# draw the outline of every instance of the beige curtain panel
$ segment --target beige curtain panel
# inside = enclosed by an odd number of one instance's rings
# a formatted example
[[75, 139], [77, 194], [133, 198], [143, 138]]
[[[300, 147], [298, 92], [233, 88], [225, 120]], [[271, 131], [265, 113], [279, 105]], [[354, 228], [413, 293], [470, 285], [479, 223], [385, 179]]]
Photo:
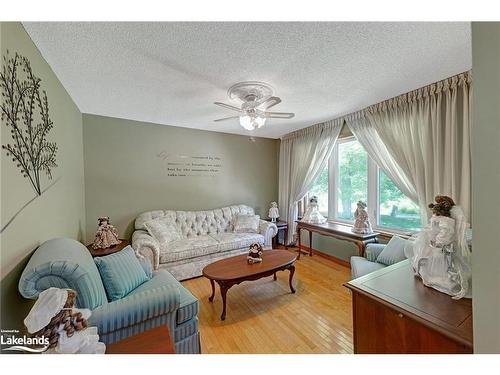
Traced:
[[279, 175], [279, 205], [281, 210], [282, 220], [287, 221], [289, 229], [288, 234], [287, 243], [293, 242], [293, 236], [295, 232], [295, 223], [298, 213], [297, 202], [304, 197], [311, 188], [328, 161], [343, 124], [343, 119], [338, 119], [315, 125], [289, 134], [282, 138], [280, 146]]
[[472, 91], [472, 79], [471, 72], [466, 72], [369, 107], [359, 113], [346, 118], [347, 123], [356, 137], [375, 161], [393, 180], [400, 189], [419, 204], [423, 224], [427, 223], [429, 215], [427, 204], [434, 200], [435, 195], [440, 194], [448, 195], [454, 198], [457, 204], [461, 205], [468, 220], [470, 220], [471, 204], [471, 155], [470, 142]]

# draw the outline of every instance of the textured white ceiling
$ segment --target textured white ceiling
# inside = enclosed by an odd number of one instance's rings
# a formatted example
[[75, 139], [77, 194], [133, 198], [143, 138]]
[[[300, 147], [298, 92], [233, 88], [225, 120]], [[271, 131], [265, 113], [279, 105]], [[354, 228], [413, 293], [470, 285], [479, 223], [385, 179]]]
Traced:
[[[340, 116], [471, 68], [471, 40], [469, 23], [303, 23], [255, 23], [241, 22], [221, 23], [29, 23], [23, 23], [27, 31], [82, 112], [183, 127], [276, 138], [297, 129]], [[213, 119], [234, 115], [229, 111], [213, 105], [214, 100], [230, 103], [225, 93], [234, 82], [256, 80], [270, 83], [282, 101], [273, 111], [296, 112], [292, 120], [270, 119], [263, 128], [251, 132], [242, 129], [237, 119], [214, 124]]]

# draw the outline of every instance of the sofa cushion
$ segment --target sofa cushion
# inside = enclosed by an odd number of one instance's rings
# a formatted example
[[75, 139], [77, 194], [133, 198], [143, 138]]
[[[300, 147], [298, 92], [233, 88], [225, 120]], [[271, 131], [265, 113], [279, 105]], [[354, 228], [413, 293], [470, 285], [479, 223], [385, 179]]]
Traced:
[[133, 290], [148, 280], [148, 278], [144, 270], [136, 256], [134, 251], [131, 246], [127, 246], [126, 248], [116, 253], [102, 257], [96, 257], [94, 260], [99, 270], [109, 300], [112, 301], [122, 298], [128, 294]]
[[239, 233], [259, 233], [260, 216], [256, 215], [238, 214], [235, 219], [234, 224], [234, 232]]
[[161, 248], [160, 255], [160, 263], [165, 263], [177, 261], [215, 253], [219, 251], [219, 243], [215, 239], [208, 235], [191, 238], [185, 238], [178, 241], [172, 242]]
[[198, 300], [178, 281], [167, 271], [162, 270], [153, 273], [153, 278], [129, 294], [132, 295], [151, 289], [159, 288], [166, 285], [178, 286], [180, 296], [180, 304], [177, 310], [176, 320], [177, 324], [180, 324], [196, 316], [197, 316], [199, 307], [198, 304]]
[[355, 256], [350, 257], [351, 270], [352, 278], [354, 279], [365, 275], [375, 271], [387, 267], [380, 263], [370, 261], [363, 257]]
[[406, 259], [404, 252], [405, 247], [408, 243], [408, 241], [397, 236], [393, 236], [382, 251], [377, 258], [377, 262], [388, 266], [396, 263]]
[[210, 236], [219, 242], [219, 251], [222, 252], [248, 247], [254, 243], [264, 244], [264, 236], [260, 234], [254, 233], [223, 233], [219, 234]]
[[181, 234], [172, 219], [168, 217], [161, 217], [144, 223], [145, 227], [151, 236], [157, 240], [160, 244], [165, 245], [172, 242], [182, 239]]

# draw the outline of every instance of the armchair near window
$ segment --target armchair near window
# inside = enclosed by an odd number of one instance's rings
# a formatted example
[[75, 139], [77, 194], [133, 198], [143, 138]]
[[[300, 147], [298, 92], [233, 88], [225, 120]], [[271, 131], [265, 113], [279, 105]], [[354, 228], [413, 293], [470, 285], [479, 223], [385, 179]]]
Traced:
[[365, 249], [365, 257], [353, 256], [350, 261], [351, 267], [352, 279], [355, 279], [406, 259], [405, 251], [405, 247], [409, 247], [413, 246], [413, 242], [396, 236], [393, 236], [388, 244], [368, 244]]
[[351, 268], [352, 280], [382, 268], [386, 267], [386, 265], [377, 262], [377, 257], [382, 251], [385, 247], [385, 244], [367, 244], [365, 250], [365, 257], [356, 256], [352, 256], [350, 260]]
[[66, 238], [47, 240], [33, 254], [21, 276], [18, 288], [23, 298], [36, 299], [40, 292], [50, 287], [71, 288], [77, 292], [76, 306], [93, 310], [89, 324], [97, 327], [102, 342], [109, 344], [163, 324], [167, 325], [176, 347], [176, 353], [200, 353], [200, 347], [198, 325], [198, 300], [170, 274], [164, 270], [153, 272], [148, 280], [124, 297], [110, 302], [107, 297], [99, 272], [88, 250], [79, 242]]

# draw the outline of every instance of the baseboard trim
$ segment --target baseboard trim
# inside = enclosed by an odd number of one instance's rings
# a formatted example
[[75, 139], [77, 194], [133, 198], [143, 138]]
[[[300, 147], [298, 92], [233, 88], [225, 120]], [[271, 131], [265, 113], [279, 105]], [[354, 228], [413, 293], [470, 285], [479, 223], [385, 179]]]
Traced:
[[319, 256], [346, 267], [350, 269], [351, 267], [350, 262], [340, 259], [332, 255], [325, 253], [313, 248], [311, 249], [310, 247], [303, 245], [301, 245], [302, 250], [307, 252], [308, 254], [312, 249], [312, 254], [317, 255]]

